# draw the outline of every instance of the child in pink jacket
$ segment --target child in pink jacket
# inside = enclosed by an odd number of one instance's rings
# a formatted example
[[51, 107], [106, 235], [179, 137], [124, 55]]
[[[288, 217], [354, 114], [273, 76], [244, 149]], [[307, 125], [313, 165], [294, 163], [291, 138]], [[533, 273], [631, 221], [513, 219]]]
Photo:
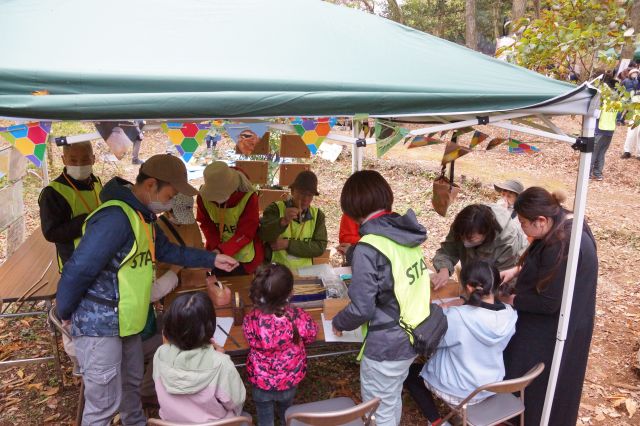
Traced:
[[293, 275], [287, 267], [277, 264], [270, 264], [259, 268], [252, 283], [250, 295], [255, 307], [244, 319], [243, 329], [245, 337], [250, 347], [246, 365], [249, 380], [252, 385], [252, 394], [256, 407], [259, 426], [269, 426], [274, 424], [274, 407], [277, 403], [281, 424], [285, 424], [284, 412], [292, 404], [298, 384], [306, 375], [307, 367], [305, 345], [314, 341], [318, 331], [317, 325], [306, 311], [288, 304], [293, 290]]

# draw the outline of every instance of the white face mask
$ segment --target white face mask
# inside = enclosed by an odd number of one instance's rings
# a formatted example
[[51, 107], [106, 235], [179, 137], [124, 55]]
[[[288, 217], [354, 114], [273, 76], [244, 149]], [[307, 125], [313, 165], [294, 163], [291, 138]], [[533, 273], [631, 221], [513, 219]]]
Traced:
[[71, 177], [76, 180], [82, 181], [88, 179], [92, 173], [92, 165], [85, 165], [83, 166], [66, 166], [66, 173]]
[[[166, 202], [162, 202], [157, 200], [151, 200], [147, 206], [151, 211], [157, 215], [170, 210], [173, 208], [173, 198]], [[157, 194], [156, 192], [156, 196], [157, 198]]]
[[471, 248], [476, 247], [482, 244], [485, 241], [474, 242], [463, 240], [463, 244], [465, 248]]

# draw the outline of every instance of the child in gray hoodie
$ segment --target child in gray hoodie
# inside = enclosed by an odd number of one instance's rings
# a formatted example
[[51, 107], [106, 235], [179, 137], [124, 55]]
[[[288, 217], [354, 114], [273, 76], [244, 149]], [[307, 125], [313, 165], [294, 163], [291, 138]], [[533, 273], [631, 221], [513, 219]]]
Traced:
[[201, 423], [240, 415], [245, 401], [246, 391], [240, 376], [229, 356], [225, 354], [211, 340], [216, 327], [215, 312], [211, 301], [205, 293], [196, 292], [182, 295], [174, 300], [165, 316], [163, 334], [165, 342], [155, 353], [153, 367], [153, 377], [160, 407], [160, 417], [166, 420], [178, 422]]
[[[499, 273], [494, 264], [484, 260], [474, 260], [463, 267], [461, 273], [461, 283], [467, 296], [465, 304], [461, 306], [453, 306], [444, 310], [448, 321], [448, 328], [435, 353], [422, 370], [421, 375], [428, 390], [425, 394], [426, 401], [419, 401], [423, 412], [431, 423], [439, 426], [439, 414], [433, 402], [432, 393], [447, 403], [453, 405], [458, 404], [479, 386], [502, 380], [505, 374], [505, 370], [502, 353], [515, 332], [517, 314], [510, 305], [505, 305], [496, 299], [501, 279]], [[480, 402], [493, 394], [483, 391], [474, 397], [469, 403], [471, 405]]]

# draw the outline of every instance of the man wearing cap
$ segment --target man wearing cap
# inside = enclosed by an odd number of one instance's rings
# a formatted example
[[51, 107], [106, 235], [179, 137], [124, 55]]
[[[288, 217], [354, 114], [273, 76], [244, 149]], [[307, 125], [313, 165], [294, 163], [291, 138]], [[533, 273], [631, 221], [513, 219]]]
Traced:
[[201, 250], [177, 246], [170, 243], [164, 234], [155, 227], [156, 214], [171, 208], [171, 200], [178, 192], [193, 196], [198, 192], [188, 184], [186, 167], [181, 160], [170, 155], [155, 155], [142, 165], [134, 185], [117, 177], [108, 182], [101, 193], [102, 204], [86, 219], [82, 240], [65, 266], [58, 286], [57, 301], [58, 312], [63, 321], [71, 321], [73, 338], [83, 378], [85, 401], [82, 424], [107, 425], [118, 410], [124, 425], [145, 425], [146, 421], [141, 405], [139, 389], [143, 374], [143, 355], [140, 335], [146, 324], [156, 261], [185, 266], [230, 270], [237, 266], [237, 262], [230, 257]]
[[[249, 274], [254, 272], [264, 259], [264, 249], [258, 235], [259, 219], [259, 206], [258, 197], [251, 183], [244, 173], [238, 169], [231, 168], [224, 162], [218, 161], [212, 163], [206, 167], [203, 173], [204, 183], [200, 188], [197, 200], [197, 220], [206, 239], [206, 249], [231, 256], [239, 262], [240, 266], [234, 270], [232, 274]], [[226, 275], [225, 271], [216, 270], [216, 274]]]
[[288, 267], [295, 273], [298, 268], [312, 265], [312, 259], [322, 255], [326, 249], [328, 240], [324, 213], [316, 207], [311, 206], [314, 196], [319, 195], [317, 188], [318, 181], [316, 175], [310, 171], [302, 171], [290, 186], [291, 192], [291, 198], [286, 201], [278, 201], [273, 203], [266, 208], [261, 221], [260, 234], [261, 239], [267, 244], [267, 256], [273, 262], [282, 264]]
[[518, 196], [524, 189], [524, 187], [522, 183], [516, 180], [507, 180], [503, 182], [494, 183], [494, 187], [497, 192], [501, 195], [501, 199], [496, 202], [496, 204], [505, 208], [512, 212], [514, 204]]

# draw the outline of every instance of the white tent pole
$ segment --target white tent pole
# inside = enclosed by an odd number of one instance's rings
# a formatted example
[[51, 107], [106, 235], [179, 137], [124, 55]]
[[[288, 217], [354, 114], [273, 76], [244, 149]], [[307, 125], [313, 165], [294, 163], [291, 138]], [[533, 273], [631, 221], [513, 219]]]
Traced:
[[549, 132], [528, 127], [516, 125], [509, 123], [504, 123], [500, 122], [498, 123], [489, 123], [490, 126], [502, 128], [519, 132], [531, 134], [537, 136], [553, 139], [572, 144], [576, 142], [576, 138], [574, 137]]
[[[574, 204], [572, 229], [564, 284], [562, 304], [560, 310], [558, 328], [556, 337], [557, 341], [555, 347], [552, 363], [550, 367], [550, 373], [542, 416], [541, 425], [546, 426], [548, 425], [561, 364], [564, 347], [567, 335], [577, 271], [586, 205], [590, 168], [593, 144], [587, 144], [588, 148], [581, 151], [579, 167], [576, 185], [576, 192]], [[588, 115], [583, 116], [582, 136], [588, 138], [593, 138], [595, 127], [595, 107], [599, 100], [596, 96], [592, 101]]]

